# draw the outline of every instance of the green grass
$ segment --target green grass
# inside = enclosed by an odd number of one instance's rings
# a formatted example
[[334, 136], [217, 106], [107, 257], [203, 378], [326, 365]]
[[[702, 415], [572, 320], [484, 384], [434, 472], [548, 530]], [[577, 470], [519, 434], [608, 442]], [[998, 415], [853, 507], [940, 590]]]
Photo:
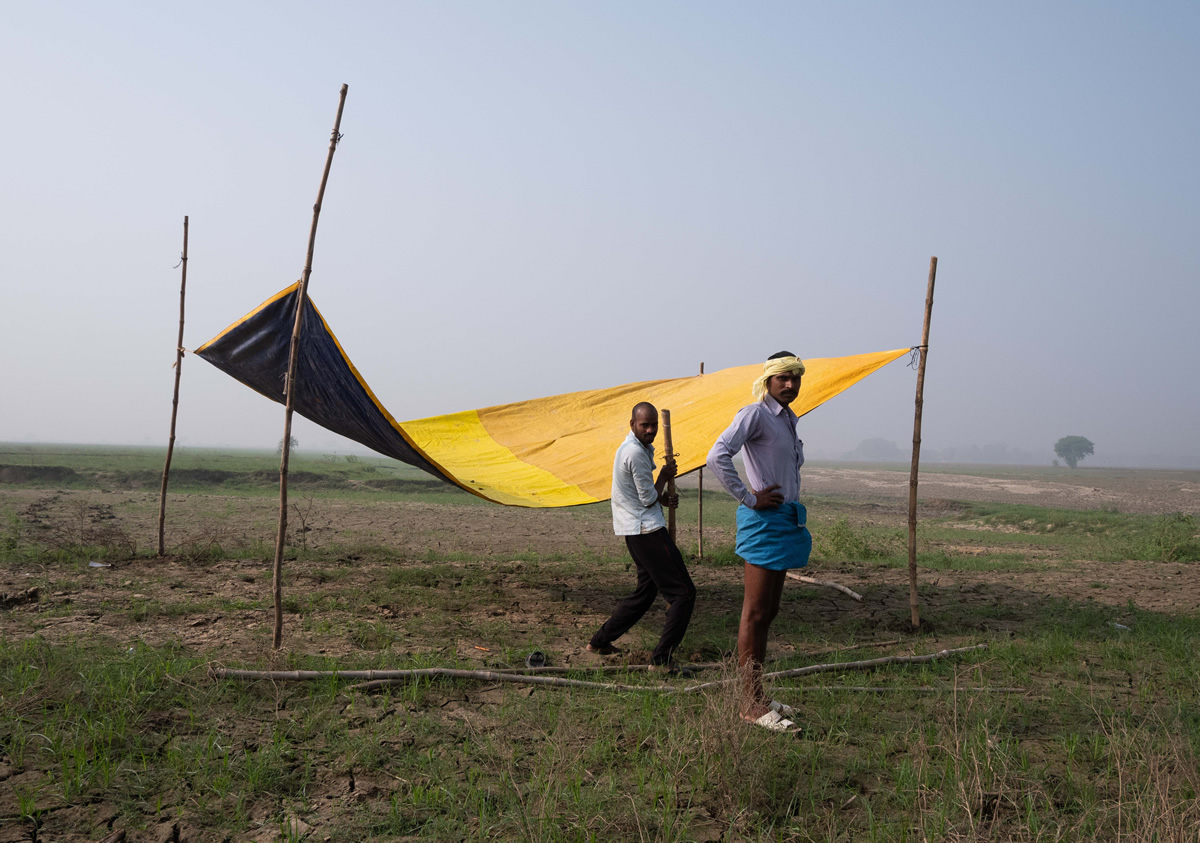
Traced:
[[[1107, 561], [1200, 561], [1200, 538], [1197, 534], [1198, 525], [1194, 516], [1180, 513], [1154, 516], [1123, 513], [1110, 510], [1067, 510], [996, 504], [970, 504], [957, 520], [989, 529], [988, 541], [1023, 542], [1056, 549], [1073, 557]], [[952, 524], [939, 524], [940, 529], [953, 528]], [[1006, 534], [997, 532], [1006, 529], [1012, 531]]]
[[[460, 653], [485, 646], [489, 664], [520, 664], [532, 648], [560, 656], [565, 642], [585, 640], [593, 617], [626, 592], [633, 579], [620, 544], [536, 552], [519, 536], [500, 537], [486, 564], [435, 517], [425, 547], [397, 548], [358, 532], [289, 548], [284, 583], [287, 642], [280, 654], [269, 651], [271, 518], [237, 529], [221, 527], [262, 495], [208, 487], [196, 528], [161, 571], [131, 521], [151, 517], [153, 496], [104, 509], [105, 497], [76, 492], [54, 522], [33, 528], [26, 503], [0, 511], [0, 566], [54, 598], [0, 617], [0, 713], [0, 821], [38, 839], [99, 839], [118, 828], [138, 836], [178, 821], [183, 839], [287, 837], [296, 818], [317, 829], [308, 839], [749, 840], [1195, 840], [1200, 829], [1200, 616], [1193, 610], [1161, 612], [1013, 589], [1002, 576], [978, 581], [952, 573], [1021, 573], [1112, 561], [1113, 579], [1094, 567], [1099, 594], [1134, 560], [1192, 561], [1196, 525], [1186, 516], [1147, 516], [966, 503], [921, 519], [918, 545], [922, 612], [926, 628], [915, 634], [906, 627], [906, 595], [869, 577], [908, 565], [904, 513], [823, 497], [809, 509], [821, 572], [867, 571], [867, 612], [844, 611], [821, 589], [791, 589], [772, 630], [778, 669], [985, 643], [987, 650], [925, 664], [828, 673], [779, 681], [774, 695], [798, 706], [806, 735], [797, 741], [740, 724], [732, 685], [695, 695], [552, 688], [426, 678], [369, 692], [334, 678], [304, 683], [212, 680], [209, 666], [301, 670], [479, 667]], [[741, 594], [732, 545], [733, 503], [714, 495], [705, 499], [705, 524], [726, 539], [706, 544], [704, 563], [693, 566], [702, 594], [685, 643], [687, 660], [721, 662], [734, 648]], [[312, 518], [322, 520], [338, 501], [445, 502], [422, 488], [379, 492], [355, 484], [372, 476], [363, 465], [331, 463]], [[205, 646], [185, 643], [194, 618], [259, 624], [236, 651], [217, 635]], [[80, 450], [71, 466], [96, 490], [115, 470], [101, 455]], [[576, 662], [569, 677], [649, 686], [645, 671], [601, 675]], [[566, 512], [554, 529], [584, 528], [608, 517], [603, 505]], [[631, 650], [648, 649], [658, 631], [649, 618], [622, 640]], [[62, 621], [98, 614], [93, 635], [63, 633]], [[229, 472], [260, 472], [267, 455], [227, 463]], [[235, 585], [221, 594], [194, 590], [192, 577]], [[122, 471], [149, 471], [151, 456], [132, 454]], [[695, 494], [684, 489], [681, 521], [694, 523]], [[529, 514], [529, 529], [546, 530], [546, 514]], [[114, 569], [87, 569], [88, 559], [112, 559]], [[473, 497], [453, 492], [453, 506], [474, 505]]]
[[[58, 489], [143, 489], [157, 492], [160, 487], [165, 460], [165, 449], [76, 445], [23, 445], [0, 442], [0, 474], [7, 477], [6, 483], [31, 488]], [[321, 499], [355, 499], [367, 496], [383, 500], [419, 500], [432, 503], [448, 502], [467, 504], [480, 499], [412, 467], [383, 457], [307, 453], [300, 449], [290, 454], [289, 487], [293, 496], [311, 496]], [[176, 447], [172, 456], [170, 487], [172, 492], [209, 492], [242, 497], [276, 496], [279, 484], [279, 455], [268, 451]]]
[[[290, 684], [206, 680], [202, 661], [174, 645], [117, 653], [87, 640], [54, 645], [37, 638], [0, 643], [0, 749], [5, 764], [27, 771], [13, 818], [34, 822], [60, 804], [116, 797], [125, 816], [182, 816], [204, 836], [246, 833], [264, 810], [279, 823], [287, 812], [315, 822], [352, 780], [366, 798], [337, 800], [337, 823], [323, 827], [335, 841], [404, 834], [427, 838], [615, 839], [641, 835], [680, 841], [711, 834], [728, 838], [791, 839], [922, 839], [1078, 839], [1091, 835], [1149, 840], [1148, 830], [1196, 829], [1200, 716], [1192, 654], [1200, 641], [1200, 621], [1135, 613], [1130, 634], [1116, 636], [1101, 616], [1064, 604], [1019, 641], [993, 640], [982, 656], [809, 681], [792, 682], [778, 691], [801, 705], [807, 738], [792, 741], [737, 725], [730, 694], [668, 696], [580, 691], [505, 692], [494, 711], [446, 715], [445, 706], [476, 692], [477, 684], [425, 680], [367, 695], [336, 681]], [[286, 668], [372, 667], [373, 659], [326, 661], [293, 655]], [[863, 681], [888, 690], [867, 694], [853, 689]], [[990, 692], [988, 688], [1027, 687], [1021, 694]], [[391, 634], [363, 625], [363, 635]]]

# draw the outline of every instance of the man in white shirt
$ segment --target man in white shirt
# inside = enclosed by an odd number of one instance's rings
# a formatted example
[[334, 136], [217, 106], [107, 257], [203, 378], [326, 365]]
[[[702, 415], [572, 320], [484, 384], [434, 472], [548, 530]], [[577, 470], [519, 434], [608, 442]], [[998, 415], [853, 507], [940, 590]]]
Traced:
[[[763, 690], [762, 677], [769, 627], [778, 612], [787, 569], [806, 567], [813, 542], [806, 525], [806, 508], [799, 502], [800, 468], [804, 462], [803, 443], [796, 434], [797, 416], [789, 407], [798, 395], [805, 369], [803, 362], [787, 350], [771, 355], [751, 390], [756, 402], [741, 409], [728, 429], [718, 439], [707, 456], [707, 465], [740, 505], [737, 510], [737, 553], [744, 561], [744, 599], [738, 637], [738, 660], [743, 680], [742, 718], [776, 731], [789, 731], [795, 725], [783, 715], [794, 715], [790, 707], [769, 699]], [[731, 460], [739, 451], [743, 453], [749, 489], [741, 480]]]
[[651, 668], [670, 673], [680, 672], [672, 657], [684, 636], [694, 608], [696, 591], [681, 554], [668, 532], [662, 511], [662, 503], [674, 504], [664, 492], [666, 484], [676, 473], [676, 463], [668, 454], [656, 481], [653, 443], [658, 431], [658, 410], [652, 405], [643, 401], [633, 408], [629, 433], [618, 449], [614, 461], [611, 501], [615, 534], [624, 538], [637, 569], [637, 588], [619, 603], [610, 619], [595, 633], [587, 647], [588, 651], [606, 655], [620, 652], [612, 643], [631, 628], [647, 612], [660, 592], [668, 604], [666, 620], [659, 642], [651, 656]]

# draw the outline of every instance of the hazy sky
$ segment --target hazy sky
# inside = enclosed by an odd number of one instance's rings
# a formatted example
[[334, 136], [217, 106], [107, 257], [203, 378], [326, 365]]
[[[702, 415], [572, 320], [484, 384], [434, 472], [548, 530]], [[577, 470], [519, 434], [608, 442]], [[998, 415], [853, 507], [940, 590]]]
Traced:
[[[930, 255], [940, 258], [925, 396], [924, 445], [932, 449], [1001, 442], [1051, 460], [1054, 440], [1075, 433], [1096, 442], [1096, 463], [1159, 454], [1196, 462], [1199, 449], [1200, 135], [1200, 3], [841, 3], [489, 2], [4, 3], [0, 10], [0, 70], [7, 86], [0, 143], [0, 440], [165, 444], [169, 425], [183, 216], [191, 216], [186, 346], [192, 349], [299, 276], [340, 84], [350, 87], [319, 231], [310, 292], [361, 372], [396, 418], [409, 419], [546, 395], [752, 363], [783, 347], [807, 357], [838, 356], [918, 344]], [[275, 447], [284, 411], [191, 355], [184, 360], [179, 443]], [[874, 436], [911, 443], [915, 372], [898, 361], [806, 418], [801, 429], [811, 454], [836, 454]], [[351, 450], [350, 444], [298, 419], [295, 435], [307, 449]]]

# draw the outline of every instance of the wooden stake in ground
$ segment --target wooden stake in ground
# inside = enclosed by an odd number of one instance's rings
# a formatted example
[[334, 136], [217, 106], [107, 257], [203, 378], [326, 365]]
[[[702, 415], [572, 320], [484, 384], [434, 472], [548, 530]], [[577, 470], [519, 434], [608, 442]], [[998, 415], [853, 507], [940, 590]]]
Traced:
[[305, 308], [315, 246], [315, 238], [324, 194], [335, 150], [341, 137], [339, 129], [348, 87], [343, 84], [324, 168], [313, 212], [305, 264], [296, 300], [296, 314], [290, 346], [288, 371], [284, 385], [285, 397], [285, 423], [281, 447], [279, 517], [273, 571], [274, 624], [273, 647], [279, 650], [282, 640], [282, 598], [281, 593], [282, 561], [286, 538], [287, 516], [287, 485], [297, 369], [297, 361], [301, 327]]
[[[674, 460], [670, 411], [663, 408], [660, 412], [664, 439], [664, 462]], [[676, 506], [672, 504], [668, 508], [668, 528], [672, 543], [676, 539]], [[676, 487], [674, 477], [668, 480], [666, 493], [669, 498], [676, 496]]]
[[913, 447], [910, 476], [908, 524], [908, 558], [910, 593], [911, 623], [914, 629], [920, 628], [920, 620], [917, 589], [916, 544], [918, 475], [923, 403], [923, 391], [937, 263], [937, 257], [933, 256], [930, 261], [922, 338], [919, 348], [919, 360], [916, 390]]
[[[704, 471], [703, 466], [699, 469], [698, 476], [698, 559], [703, 562], [703, 481]], [[700, 375], [704, 375], [704, 363], [700, 362]]]
[[185, 215], [183, 223], [183, 249], [181, 257], [181, 276], [179, 328], [176, 353], [174, 387], [168, 447], [161, 485], [158, 527], [158, 537], [157, 556], [164, 557], [165, 509], [169, 473], [176, 436], [176, 426], [180, 387], [182, 361], [184, 352], [183, 345], [186, 281], [188, 253], [188, 217]]

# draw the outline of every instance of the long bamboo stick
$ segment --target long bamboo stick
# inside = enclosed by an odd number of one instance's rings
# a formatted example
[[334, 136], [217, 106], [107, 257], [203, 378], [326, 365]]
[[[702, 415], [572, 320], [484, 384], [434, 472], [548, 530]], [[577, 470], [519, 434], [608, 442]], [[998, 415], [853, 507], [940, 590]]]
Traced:
[[[369, 685], [355, 686], [361, 690], [418, 679], [439, 677], [564, 687], [579, 687], [623, 691], [654, 691], [668, 693], [689, 693], [741, 680], [737, 677], [690, 686], [670, 685], [634, 685], [521, 674], [487, 670], [469, 670], [450, 668], [432, 668], [401, 670], [353, 670], [339, 671], [299, 670], [281, 671], [210, 668], [209, 676], [213, 679], [288, 681], [310, 681], [334, 678], [346, 680], [365, 680]], [[921, 656], [897, 656], [861, 661], [812, 665], [792, 670], [765, 674], [763, 679], [774, 679], [840, 670], [866, 670], [889, 664], [924, 663], [962, 653], [986, 649], [986, 643], [970, 647], [949, 649]]]
[[[664, 440], [664, 462], [674, 460], [674, 455], [670, 411], [666, 409], [660, 410]], [[676, 505], [668, 504], [668, 532], [673, 543], [676, 538]], [[671, 477], [667, 482], [666, 493], [669, 499], [673, 498], [676, 494], [675, 478]]]
[[339, 129], [349, 85], [343, 84], [340, 90], [339, 102], [312, 218], [305, 263], [296, 301], [296, 313], [290, 347], [288, 371], [284, 386], [286, 403], [284, 432], [281, 447], [279, 517], [273, 569], [274, 626], [273, 647], [279, 649], [282, 642], [282, 561], [286, 540], [287, 516], [287, 486], [295, 392], [299, 343], [303, 317], [306, 307], [308, 285], [310, 280], [317, 228], [325, 190], [335, 150], [341, 137]]
[[[632, 672], [649, 670], [650, 665], [624, 664], [580, 664], [575, 666], [563, 665], [528, 667], [524, 666], [516, 667], [493, 667], [493, 671], [509, 674], [542, 675], [572, 673], [601, 673]], [[712, 662], [708, 663], [689, 663], [685, 666], [690, 670], [697, 671], [716, 669], [724, 667], [724, 662]]]
[[836, 693], [847, 692], [884, 693], [957, 693], [975, 692], [1008, 694], [1021, 693], [1028, 693], [1028, 688], [1003, 686], [946, 686], [942, 687], [932, 686], [805, 686], [801, 685], [787, 688], [788, 693], [805, 692]]
[[484, 670], [472, 670], [449, 668], [432, 668], [405, 670], [294, 671], [264, 671], [215, 668], [208, 671], [213, 679], [262, 679], [274, 681], [309, 681], [332, 678], [351, 680], [364, 680], [377, 687], [383, 684], [396, 684], [415, 679], [442, 677], [528, 684], [537, 684], [564, 687], [587, 687], [634, 691], [655, 690], [658, 686], [644, 685], [627, 685], [554, 677], [521, 674]]
[[[518, 675], [542, 675], [572, 673], [627, 673], [648, 670], [650, 665], [597, 663], [593, 664], [542, 666], [532, 667], [524, 665], [513, 667], [491, 667], [490, 672]], [[900, 643], [901, 638], [877, 641], [867, 641], [856, 644], [839, 645], [798, 653], [811, 657], [866, 648], [882, 648]], [[289, 676], [308, 679], [325, 678], [332, 676], [345, 676], [349, 678], [365, 678], [365, 672], [357, 672], [364, 675], [351, 675], [353, 671], [336, 671], [286, 671]], [[230, 678], [273, 678], [261, 675], [261, 671], [245, 671], [235, 674], [224, 668], [213, 668], [211, 673], [219, 678], [229, 674]], [[726, 662], [709, 662], [705, 663], [687, 663], [687, 668], [694, 671], [712, 670], [726, 667]], [[407, 675], [409, 671], [400, 671]]]
[[[541, 666], [534, 667], [523, 665], [512, 667], [495, 666], [491, 668], [495, 672], [532, 675], [539, 674], [633, 672], [645, 669], [649, 669], [649, 665], [623, 664], [599, 664], [592, 664]], [[813, 656], [837, 653], [866, 648], [880, 648], [900, 643], [901, 638], [877, 641], [868, 641], [855, 644], [839, 645], [810, 651], [806, 650], [798, 654], [806, 656]], [[726, 662], [708, 662], [706, 663], [689, 663], [685, 666], [692, 671], [720, 669], [726, 666]]]
[[923, 392], [937, 264], [937, 257], [933, 256], [930, 261], [922, 338], [919, 350], [919, 362], [916, 389], [913, 446], [910, 475], [908, 523], [908, 560], [910, 595], [911, 626], [915, 629], [920, 628], [920, 619], [917, 586], [916, 546], [918, 478], [923, 404]]
[[[918, 656], [891, 656], [874, 659], [850, 662], [819, 664], [788, 670], [763, 674], [763, 680], [788, 678], [836, 670], [866, 670], [889, 664], [901, 664], [924, 663], [968, 652], [987, 649], [986, 643], [968, 647], [952, 649], [944, 649], [935, 653]], [[691, 692], [724, 684], [741, 681], [740, 676], [687, 687], [686, 691]]]
[[[541, 666], [532, 667], [523, 665], [515, 667], [505, 667], [495, 666], [491, 669], [497, 672], [516, 674], [606, 673], [635, 671], [649, 669], [649, 665], [613, 664], [602, 664], [592, 664]], [[857, 644], [833, 646], [811, 651], [801, 651], [800, 655], [813, 656], [831, 653], [838, 653], [865, 648], [879, 648], [900, 643], [900, 638], [880, 641], [868, 641]], [[690, 670], [697, 671], [717, 669], [727, 666], [724, 662], [689, 663], [685, 666]]]
[[189, 218], [185, 215], [183, 223], [183, 249], [181, 257], [180, 315], [175, 364], [174, 388], [168, 446], [161, 484], [159, 511], [157, 557], [163, 557], [165, 553], [165, 512], [169, 473], [176, 436], [176, 427], [180, 388], [182, 362], [184, 351], [183, 346], [186, 281], [188, 253], [188, 240]]

